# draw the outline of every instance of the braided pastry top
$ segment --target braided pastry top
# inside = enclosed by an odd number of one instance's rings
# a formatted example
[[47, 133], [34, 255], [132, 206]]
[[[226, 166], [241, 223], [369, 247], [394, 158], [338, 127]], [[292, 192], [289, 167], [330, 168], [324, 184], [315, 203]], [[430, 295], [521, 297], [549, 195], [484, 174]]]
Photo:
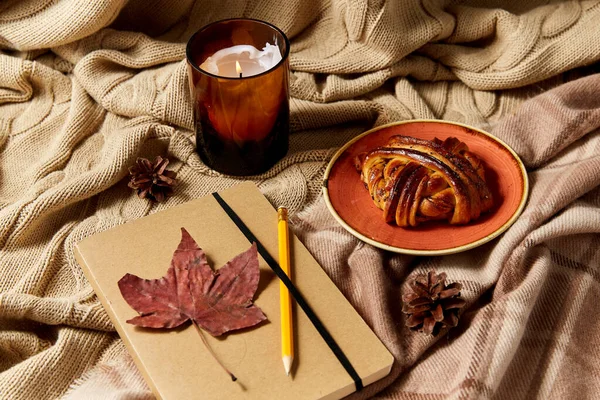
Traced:
[[401, 227], [416, 226], [421, 222], [432, 220], [447, 220], [452, 224], [465, 224], [479, 217], [481, 213], [490, 210], [493, 204], [492, 195], [485, 181], [485, 171], [481, 160], [468, 149], [467, 145], [456, 138], [450, 137], [443, 141], [436, 138], [432, 141], [405, 136], [392, 136], [385, 146], [359, 155], [355, 158], [355, 166], [361, 174], [361, 178], [375, 203], [382, 210], [385, 221], [389, 223], [393, 221]]

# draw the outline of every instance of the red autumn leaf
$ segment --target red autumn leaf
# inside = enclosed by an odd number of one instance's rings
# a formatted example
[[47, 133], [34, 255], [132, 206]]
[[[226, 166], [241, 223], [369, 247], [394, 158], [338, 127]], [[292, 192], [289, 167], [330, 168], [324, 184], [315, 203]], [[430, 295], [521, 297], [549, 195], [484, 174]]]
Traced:
[[127, 274], [117, 282], [121, 293], [128, 304], [141, 314], [127, 322], [138, 326], [152, 328], [174, 328], [189, 320], [198, 325], [215, 337], [229, 331], [253, 326], [266, 319], [261, 309], [251, 303], [258, 286], [259, 276], [259, 267], [256, 243], [247, 250], [235, 257], [215, 272], [209, 266], [204, 252], [183, 227], [182, 239], [172, 258], [171, 265], [163, 278], [150, 280], [143, 279], [131, 274]]

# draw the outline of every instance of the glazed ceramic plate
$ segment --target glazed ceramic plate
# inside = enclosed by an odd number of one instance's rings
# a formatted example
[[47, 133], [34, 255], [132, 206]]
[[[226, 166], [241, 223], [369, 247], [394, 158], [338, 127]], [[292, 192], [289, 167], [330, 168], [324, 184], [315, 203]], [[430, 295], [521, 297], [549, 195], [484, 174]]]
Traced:
[[[382, 126], [368, 131], [349, 142], [336, 153], [330, 162], [324, 176], [324, 196], [329, 210], [345, 229], [363, 241], [389, 251], [419, 255], [441, 255], [465, 251], [492, 240], [506, 230], [517, 219], [524, 207], [528, 193], [528, 178], [523, 164], [515, 152], [500, 140], [478, 129], [457, 123], [435, 120], [413, 120]], [[413, 228], [403, 228], [384, 222], [381, 210], [376, 207], [353, 164], [353, 159], [357, 154], [384, 145], [392, 135], [402, 135], [431, 140], [437, 137], [443, 140], [449, 137], [455, 137], [467, 144], [470, 150], [482, 159], [486, 168], [486, 181], [494, 197], [494, 207], [479, 218], [466, 225], [451, 225], [447, 222], [427, 222]]]

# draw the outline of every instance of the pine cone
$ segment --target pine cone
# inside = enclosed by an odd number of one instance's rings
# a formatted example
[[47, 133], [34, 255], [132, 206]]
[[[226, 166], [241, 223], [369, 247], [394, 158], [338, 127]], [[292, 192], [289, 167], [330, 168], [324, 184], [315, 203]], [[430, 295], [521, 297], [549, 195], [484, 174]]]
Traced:
[[455, 327], [458, 322], [458, 314], [460, 309], [466, 304], [465, 300], [460, 298], [460, 291], [462, 287], [459, 283], [453, 283], [446, 286], [446, 272], [436, 275], [435, 271], [431, 271], [427, 274], [421, 274], [409, 281], [408, 285], [410, 290], [402, 296], [403, 304], [402, 312], [408, 315], [406, 326], [412, 329], [436, 336], [442, 328], [449, 327]]
[[164, 201], [173, 192], [173, 188], [177, 183], [175, 178], [177, 172], [166, 170], [169, 160], [160, 156], [157, 156], [154, 163], [145, 158], [137, 158], [136, 165], [130, 167], [129, 170], [131, 177], [128, 186], [133, 189], [137, 190], [138, 196], [143, 199], [146, 198], [160, 202]]

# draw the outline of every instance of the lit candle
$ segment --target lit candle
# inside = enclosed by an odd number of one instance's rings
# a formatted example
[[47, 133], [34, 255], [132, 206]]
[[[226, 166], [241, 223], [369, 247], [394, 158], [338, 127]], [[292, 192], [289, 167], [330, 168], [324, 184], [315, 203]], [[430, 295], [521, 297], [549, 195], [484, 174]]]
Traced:
[[265, 172], [287, 153], [289, 138], [289, 41], [281, 30], [263, 21], [247, 19], [231, 19], [212, 23], [190, 37], [187, 47], [189, 81], [193, 100], [197, 150], [203, 162], [214, 170], [233, 175], [251, 175]]
[[240, 73], [244, 77], [248, 77], [260, 74], [274, 67], [282, 60], [282, 56], [278, 46], [267, 43], [262, 51], [251, 45], [238, 45], [222, 49], [218, 51], [204, 61], [200, 66], [200, 68], [214, 75], [233, 78], [240, 77]]

